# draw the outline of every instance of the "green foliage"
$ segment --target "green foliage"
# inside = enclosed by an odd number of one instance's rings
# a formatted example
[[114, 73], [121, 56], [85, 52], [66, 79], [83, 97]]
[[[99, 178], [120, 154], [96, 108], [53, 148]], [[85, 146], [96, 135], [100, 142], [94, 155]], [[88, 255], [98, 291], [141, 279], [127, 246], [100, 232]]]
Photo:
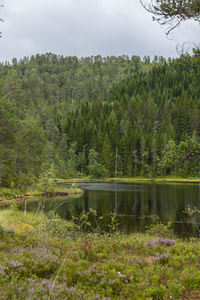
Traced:
[[173, 16], [177, 16], [181, 19], [183, 20], [193, 18], [199, 20], [200, 16], [200, 5], [199, 1], [191, 0], [187, 0], [181, 1], [179, 0], [172, 2], [168, 0], [160, 0], [158, 1], [157, 2], [157, 6], [154, 6], [155, 11], [158, 13], [158, 12], [162, 12], [165, 16], [169, 18]]
[[101, 216], [98, 216], [96, 210], [90, 208], [88, 212], [84, 211], [78, 216], [72, 218], [73, 222], [77, 225], [80, 231], [81, 232], [85, 234], [86, 233], [95, 233], [104, 234], [109, 233], [111, 234], [118, 233], [118, 229], [119, 225], [117, 212], [113, 211], [110, 215], [110, 221], [106, 228], [103, 221], [105, 217]]
[[73, 189], [77, 189], [78, 188], [78, 184], [74, 183], [71, 185], [72, 190]]
[[55, 170], [53, 162], [52, 164], [48, 165], [48, 164], [44, 166], [41, 174], [40, 174], [37, 186], [44, 194], [53, 193], [55, 188]]
[[66, 172], [67, 176], [72, 177], [77, 175], [78, 174], [77, 169], [77, 160], [76, 147], [76, 143], [72, 144], [71, 145], [67, 152], [67, 157], [66, 168]]
[[186, 137], [184, 141], [181, 141], [177, 146], [174, 141], [170, 140], [168, 145], [166, 147], [162, 161], [160, 162], [160, 166], [163, 172], [164, 170], [165, 174], [171, 174], [183, 176], [187, 177], [189, 175], [194, 177], [198, 177], [200, 169], [200, 164], [199, 166], [200, 158], [200, 143], [199, 143], [197, 138], [195, 137]]
[[168, 62], [162, 57], [155, 56], [153, 63], [148, 56], [142, 60], [137, 55], [130, 58], [126, 56], [101, 58], [101, 56], [82, 58], [58, 56], [50, 53], [25, 58], [19, 61], [13, 59], [13, 64], [0, 63], [0, 186], [4, 188], [15, 188], [25, 192], [28, 187], [51, 176], [45, 174], [44, 166], [54, 162], [55, 173], [59, 177], [73, 177], [82, 174], [89, 175], [94, 178], [104, 178], [110, 176], [142, 176], [149, 177], [161, 175], [199, 176], [200, 111], [199, 98], [200, 89], [199, 84], [200, 78], [199, 67], [199, 50], [195, 48], [193, 56], [184, 55], [179, 59], [169, 59]]
[[195, 226], [197, 230], [199, 236], [200, 234], [200, 209], [196, 208], [198, 207], [193, 207], [190, 205], [188, 205], [185, 210], [185, 212], [189, 217], [190, 215], [191, 221]]
[[7, 187], [17, 187], [24, 191], [28, 185], [29, 186], [35, 182], [35, 177], [39, 174], [39, 170], [42, 159], [42, 153], [45, 141], [44, 132], [34, 120], [19, 120], [20, 117], [17, 113], [16, 109], [14, 108], [16, 103], [12, 105], [6, 98], [0, 98], [0, 133], [1, 137], [0, 142], [0, 184]]
[[96, 223], [97, 214], [95, 210], [91, 209], [90, 208], [89, 212], [83, 211], [79, 216], [75, 217], [72, 218], [73, 222], [79, 227], [80, 231], [84, 232], [82, 233], [94, 232], [96, 230], [96, 226], [93, 225], [94, 221]]
[[151, 235], [161, 237], [172, 237], [173, 233], [171, 226], [171, 224], [165, 225], [161, 223], [155, 223], [157, 224], [153, 224], [146, 228], [146, 232]]
[[12, 214], [16, 214], [19, 210], [18, 206], [15, 200], [12, 200], [10, 207], [10, 209], [12, 213]]
[[98, 154], [95, 150], [91, 149], [90, 148], [89, 157], [89, 163], [88, 167], [89, 171], [89, 175], [93, 178], [104, 178], [108, 177], [108, 172], [104, 166], [98, 162]]
[[111, 217], [110, 224], [108, 224], [108, 226], [111, 234], [112, 233], [116, 233], [118, 232], [118, 228], [120, 224], [119, 221], [118, 216], [116, 210], [114, 210], [111, 214], [110, 219]]
[[[162, 175], [199, 176], [199, 169], [198, 164], [199, 156], [198, 151], [200, 138], [199, 133], [200, 124], [198, 117], [200, 108], [198, 99], [199, 91], [199, 68], [196, 68], [192, 63], [186, 64], [184, 58], [174, 60], [169, 63], [158, 57], [158, 63], [150, 68], [149, 72], [139, 71], [117, 85], [113, 85], [109, 94], [108, 101], [100, 103], [99, 99], [90, 103], [82, 104], [79, 110], [70, 112], [66, 121], [64, 132], [72, 138], [72, 143], [77, 141], [77, 152], [85, 156], [86, 162], [89, 166], [89, 153], [91, 149], [98, 150], [100, 162], [108, 171], [110, 176], [120, 173], [124, 176], [141, 176], [150, 177], [158, 175]], [[82, 168], [78, 168], [86, 173], [85, 162]], [[193, 137], [193, 132], [197, 133], [194, 141]], [[191, 57], [191, 61], [197, 59]]]
[[[157, 243], [151, 247], [147, 247], [149, 235], [140, 234], [124, 235], [101, 235], [94, 233], [80, 234], [80, 229], [71, 222], [62, 221], [54, 212], [47, 217], [39, 218], [35, 215], [36, 221], [32, 230], [25, 234], [5, 235], [0, 241], [0, 289], [1, 297], [7, 299], [40, 299], [47, 298], [52, 299], [56, 298], [61, 299], [186, 299], [198, 299], [200, 290], [199, 253], [200, 245], [199, 238], [185, 241], [177, 239], [175, 243], [168, 244], [170, 240], [165, 240], [166, 243]], [[15, 215], [8, 214], [9, 221], [17, 220]], [[26, 219], [28, 223], [32, 218], [27, 214]], [[16, 223], [16, 227], [20, 224]]]
[[73, 223], [67, 222], [60, 218], [56, 212], [52, 211], [48, 213], [47, 217], [44, 217], [42, 221], [35, 227], [35, 230], [36, 234], [44, 236], [48, 237], [46, 238], [52, 237], [63, 238], [67, 238], [72, 237], [76, 235], [77, 226]]
[[0, 190], [0, 197], [1, 199], [12, 198], [10, 199], [14, 198], [19, 197], [23, 194], [18, 190], [16, 189], [2, 188]]
[[184, 20], [193, 19], [199, 22], [200, 22], [200, 4], [199, 0], [178, 0], [174, 1], [168, 0], [153, 0], [145, 2], [144, 0], [140, 0], [140, 1], [147, 11], [153, 13], [153, 20], [159, 21], [158, 22], [162, 25], [168, 25], [167, 34], [168, 34], [175, 28]]

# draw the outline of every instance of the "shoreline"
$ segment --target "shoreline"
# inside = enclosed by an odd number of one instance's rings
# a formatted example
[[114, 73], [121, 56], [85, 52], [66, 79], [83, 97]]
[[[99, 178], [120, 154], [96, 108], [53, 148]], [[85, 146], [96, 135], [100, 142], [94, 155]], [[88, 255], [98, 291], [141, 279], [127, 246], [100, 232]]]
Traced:
[[133, 177], [121, 177], [117, 178], [115, 177], [103, 179], [94, 179], [87, 177], [81, 177], [79, 178], [75, 178], [57, 179], [58, 184], [59, 183], [74, 183], [81, 182], [96, 183], [100, 182], [109, 183], [115, 183], [113, 182], [120, 183], [200, 183], [200, 178], [183, 178], [177, 177], [153, 178]]
[[[88, 176], [77, 178], [56, 178], [56, 184], [69, 183], [77, 183], [81, 182], [96, 183], [133, 183], [168, 184], [186, 184], [190, 183], [195, 184], [200, 184], [200, 178], [192, 178], [170, 177], [147, 178], [143, 177], [114, 177], [102, 179], [93, 179]], [[52, 198], [62, 196], [71, 196], [81, 194], [83, 192], [79, 187], [71, 188], [59, 186], [60, 187], [56, 187], [54, 191], [46, 194], [43, 192], [36, 189], [34, 190], [30, 190], [24, 193], [19, 191], [20, 190], [3, 188], [0, 195], [0, 206], [5, 203], [5, 204], [9, 204], [10, 201], [14, 200], [19, 201], [27, 199], [31, 199], [37, 197], [43, 197]]]
[[[6, 194], [4, 196], [0, 196], [0, 206], [9, 205], [10, 202], [14, 200], [15, 201], [21, 201], [29, 199], [38, 198], [43, 198], [41, 197], [50, 198], [61, 197], [77, 195], [82, 194], [83, 192], [81, 189], [77, 188], [58, 187], [52, 192], [44, 193], [44, 192], [37, 190], [31, 190], [27, 192], [23, 193], [24, 192], [18, 193], [15, 195], [10, 196]], [[10, 188], [9, 192], [12, 193], [12, 191]]]

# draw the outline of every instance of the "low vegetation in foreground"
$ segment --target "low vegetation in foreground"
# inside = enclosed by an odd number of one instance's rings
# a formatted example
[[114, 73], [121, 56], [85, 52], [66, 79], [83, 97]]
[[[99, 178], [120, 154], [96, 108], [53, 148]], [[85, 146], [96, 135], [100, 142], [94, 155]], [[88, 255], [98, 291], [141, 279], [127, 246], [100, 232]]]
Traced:
[[40, 214], [25, 214], [17, 210], [17, 206], [13, 204], [11, 208], [0, 211], [0, 223], [3, 227], [0, 231], [0, 289], [1, 299], [198, 299], [200, 291], [200, 242], [197, 238], [186, 241], [174, 238], [163, 225], [154, 226], [145, 234], [122, 235], [115, 232], [117, 225], [115, 213], [111, 218], [110, 233], [101, 233], [92, 229], [86, 213], [70, 222], [64, 221], [53, 213], [48, 216]]

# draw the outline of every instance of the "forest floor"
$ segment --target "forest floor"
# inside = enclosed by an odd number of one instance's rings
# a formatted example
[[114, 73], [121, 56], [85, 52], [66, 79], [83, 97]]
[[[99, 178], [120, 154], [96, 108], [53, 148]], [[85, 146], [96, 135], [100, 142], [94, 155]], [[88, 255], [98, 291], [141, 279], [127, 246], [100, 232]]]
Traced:
[[169, 231], [164, 232], [164, 238], [152, 231], [145, 234], [138, 234], [124, 235], [117, 233], [108, 234], [86, 233], [75, 223], [59, 219], [56, 215], [45, 216], [41, 213], [37, 214], [29, 213], [25, 215], [14, 207], [0, 211], [0, 223], [6, 231], [0, 231], [0, 291], [1, 299], [113, 299], [199, 299], [200, 291], [200, 239], [193, 239], [183, 240], [174, 238]]

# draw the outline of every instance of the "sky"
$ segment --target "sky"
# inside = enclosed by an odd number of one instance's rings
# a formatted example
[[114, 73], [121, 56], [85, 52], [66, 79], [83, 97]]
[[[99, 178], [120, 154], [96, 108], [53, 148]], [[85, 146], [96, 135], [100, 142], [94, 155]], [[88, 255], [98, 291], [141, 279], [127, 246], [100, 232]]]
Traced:
[[195, 21], [187, 21], [174, 31], [170, 38], [167, 38], [162, 27], [156, 22], [152, 22], [152, 15], [145, 11], [138, 0], [0, 0], [4, 7], [0, 9], [0, 17], [4, 19], [4, 23], [0, 22], [0, 30], [3, 34], [0, 40], [0, 61], [11, 61], [13, 57], [18, 59], [35, 54], [50, 52], [66, 56], [74, 56], [82, 57], [101, 54], [102, 56], [121, 55], [138, 55], [142, 57], [148, 55], [153, 58], [155, 55], [167, 57], [177, 57], [176, 45], [186, 42], [190, 42], [199, 43], [200, 26]]

